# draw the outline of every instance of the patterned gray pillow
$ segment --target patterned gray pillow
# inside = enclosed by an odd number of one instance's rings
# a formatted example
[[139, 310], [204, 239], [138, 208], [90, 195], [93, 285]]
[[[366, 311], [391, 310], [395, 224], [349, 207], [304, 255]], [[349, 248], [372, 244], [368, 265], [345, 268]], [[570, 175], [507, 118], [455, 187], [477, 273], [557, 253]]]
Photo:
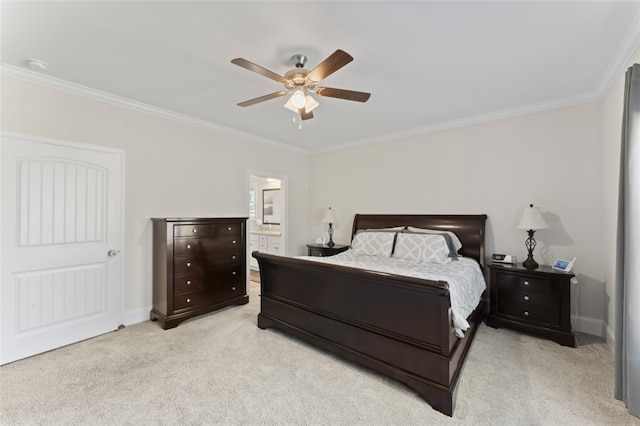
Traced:
[[450, 263], [449, 250], [446, 240], [442, 235], [415, 233], [400, 233], [397, 237], [393, 258], [397, 258], [408, 259], [423, 262], [428, 262], [440, 264]]
[[405, 232], [409, 233], [413, 233], [430, 234], [442, 235], [445, 239], [449, 248], [449, 256], [454, 260], [458, 260], [458, 252], [461, 248], [462, 244], [456, 234], [450, 231], [446, 231], [426, 229], [413, 227], [409, 226]]
[[396, 233], [392, 232], [359, 232], [353, 237], [352, 246], [353, 254], [358, 255], [381, 256], [390, 257], [392, 252]]

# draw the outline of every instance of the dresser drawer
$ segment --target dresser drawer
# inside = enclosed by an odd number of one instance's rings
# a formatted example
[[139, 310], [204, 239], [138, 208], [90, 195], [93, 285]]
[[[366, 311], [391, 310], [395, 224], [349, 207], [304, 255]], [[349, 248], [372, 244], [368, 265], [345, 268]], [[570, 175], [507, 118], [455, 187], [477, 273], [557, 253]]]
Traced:
[[190, 308], [194, 309], [202, 306], [214, 304], [225, 300], [245, 294], [245, 289], [243, 285], [231, 283], [224, 283], [220, 282], [219, 285], [212, 287], [207, 287], [205, 291], [197, 292], [176, 294], [173, 299], [174, 301], [174, 310], [177, 311]]
[[242, 250], [236, 249], [212, 253], [207, 255], [195, 256], [182, 256], [174, 258], [174, 274], [189, 273], [202, 273], [210, 271], [218, 267], [226, 265], [232, 265], [238, 263], [243, 259]]
[[176, 311], [188, 308], [195, 308], [204, 305], [210, 301], [207, 296], [201, 293], [186, 293], [188, 294], [176, 295], [173, 300], [174, 304], [174, 310]]
[[180, 256], [192, 254], [200, 254], [222, 250], [229, 250], [239, 247], [242, 241], [238, 236], [228, 236], [224, 237], [192, 238], [178, 238], [174, 240], [174, 252], [176, 256]]
[[207, 293], [208, 289], [220, 286], [220, 283], [240, 284], [243, 276], [242, 271], [242, 264], [233, 265], [233, 266], [218, 268], [220, 269], [212, 271], [208, 274], [198, 274], [194, 273], [188, 274], [179, 274], [174, 276], [174, 294], [193, 292]]
[[215, 224], [215, 235], [220, 236], [240, 236], [242, 233], [242, 225], [238, 223], [231, 223], [227, 224]]
[[207, 224], [192, 224], [190, 225], [176, 225], [173, 227], [174, 233], [174, 237], [208, 236], [213, 234], [213, 225]]
[[510, 305], [501, 305], [498, 309], [499, 313], [517, 318], [526, 321], [539, 324], [546, 324], [556, 326], [560, 326], [560, 314], [558, 310], [550, 310], [540, 309], [525, 305], [515, 304]]
[[515, 287], [521, 290], [543, 293], [554, 294], [559, 294], [559, 286], [552, 280], [525, 276], [515, 275], [504, 273], [497, 273], [497, 284], [501, 289], [509, 287]]
[[555, 309], [559, 309], [560, 303], [559, 293], [555, 292], [543, 292], [539, 293], [534, 291], [522, 290], [521, 287], [517, 287], [502, 283], [498, 283], [499, 305], [503, 305], [517, 303], [528, 306]]

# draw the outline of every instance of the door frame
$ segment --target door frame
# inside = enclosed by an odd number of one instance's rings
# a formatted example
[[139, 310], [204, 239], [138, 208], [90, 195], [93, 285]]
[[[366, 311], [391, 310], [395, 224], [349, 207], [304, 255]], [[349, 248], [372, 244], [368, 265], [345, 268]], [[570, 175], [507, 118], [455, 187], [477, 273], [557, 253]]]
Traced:
[[[119, 283], [117, 288], [119, 300], [116, 313], [118, 325], [123, 324], [125, 313], [125, 269], [126, 271], [125, 209], [126, 173], [125, 150], [116, 148], [53, 138], [6, 131], [2, 130], [0, 133], [0, 142], [6, 138], [16, 139], [90, 151], [93, 151], [115, 155], [119, 158], [120, 167], [121, 197], [120, 202], [121, 208], [119, 220], [121, 224], [120, 235], [121, 246], [119, 255], [122, 257], [121, 266], [118, 271]], [[3, 206], [4, 196], [0, 198], [0, 212], [4, 212], [5, 207], [11, 208], [10, 213], [7, 217], [0, 216], [0, 241], [8, 241], [4, 238], [12, 238], [12, 235], [3, 235], [6, 222], [15, 223], [15, 206]], [[0, 287], [4, 285], [3, 281], [4, 273], [4, 261], [0, 261]], [[2, 149], [0, 149], [0, 177], [4, 172], [2, 169], [3, 160], [2, 155]], [[0, 246], [0, 259], [4, 259], [4, 242]], [[0, 290], [0, 309], [2, 309], [3, 303], [2, 297], [3, 292]], [[2, 182], [2, 192], [12, 189], [5, 187], [6, 183]], [[0, 326], [0, 342], [4, 341], [2, 334], [2, 329]], [[11, 229], [10, 225], [7, 229]]]
[[[280, 252], [284, 257], [287, 252], [288, 218], [288, 176], [279, 174], [253, 170], [247, 170], [246, 179], [246, 188], [245, 193], [248, 195], [251, 188], [251, 176], [267, 179], [267, 178], [271, 178], [280, 180], [281, 186], [280, 190], [282, 205], [280, 231], [281, 229], [281, 248]], [[249, 253], [250, 235], [249, 235], [251, 227], [249, 222], [247, 225], [247, 245], [246, 249], [248, 254], [247, 259], [252, 255]], [[249, 278], [250, 268], [250, 263], [248, 259], [247, 264], [247, 275]], [[249, 208], [247, 202], [247, 215], [249, 218]], [[257, 197], [262, 195], [256, 194]]]

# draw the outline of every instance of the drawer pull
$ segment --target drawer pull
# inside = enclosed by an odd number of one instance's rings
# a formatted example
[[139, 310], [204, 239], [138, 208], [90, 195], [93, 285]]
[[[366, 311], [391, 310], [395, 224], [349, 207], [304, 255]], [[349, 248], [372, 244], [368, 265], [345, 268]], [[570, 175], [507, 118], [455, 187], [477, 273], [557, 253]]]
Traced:
[[528, 281], [524, 281], [524, 285], [527, 286], [529, 285], [529, 282]]
[[186, 283], [186, 285], [190, 286], [191, 285], [191, 281], [189, 280], [187, 280]]
[[192, 232], [195, 233], [197, 233], [197, 228], [193, 228]]
[[528, 301], [530, 299], [529, 296], [525, 295], [524, 298], [525, 301]]
[[232, 275], [236, 275], [236, 271], [234, 271], [233, 270]]
[[227, 228], [229, 232], [230, 231], [233, 229], [230, 227]]
[[232, 287], [232, 290], [235, 291], [236, 289], [236, 287]]
[[529, 316], [529, 312], [527, 311], [525, 311], [524, 314], [524, 316]]
[[189, 244], [187, 244], [186, 247], [187, 249], [191, 249], [191, 245]]
[[191, 263], [189, 262], [187, 262], [186, 265], [186, 267], [191, 267]]
[[236, 244], [236, 240], [234, 240], [233, 239], [232, 244]]
[[236, 256], [234, 255], [233, 254], [232, 259], [236, 259]]
[[189, 299], [188, 297], [186, 300], [187, 303], [190, 303], [191, 301], [190, 297]]

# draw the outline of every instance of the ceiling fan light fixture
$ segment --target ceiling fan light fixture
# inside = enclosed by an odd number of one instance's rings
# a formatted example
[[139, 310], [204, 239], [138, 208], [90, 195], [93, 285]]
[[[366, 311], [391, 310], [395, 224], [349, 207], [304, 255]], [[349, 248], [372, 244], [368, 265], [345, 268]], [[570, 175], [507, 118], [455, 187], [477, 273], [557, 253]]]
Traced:
[[306, 101], [305, 110], [308, 114], [310, 112], [318, 106], [319, 104], [313, 97], [308, 94], [306, 96]]
[[306, 104], [306, 99], [303, 91], [304, 90], [298, 89], [294, 91], [289, 100], [293, 106], [299, 109], [304, 108]]
[[291, 100], [291, 96], [284, 105], [284, 107], [290, 110], [295, 113], [297, 113], [299, 112], [299, 108], [298, 108], [292, 104]]

